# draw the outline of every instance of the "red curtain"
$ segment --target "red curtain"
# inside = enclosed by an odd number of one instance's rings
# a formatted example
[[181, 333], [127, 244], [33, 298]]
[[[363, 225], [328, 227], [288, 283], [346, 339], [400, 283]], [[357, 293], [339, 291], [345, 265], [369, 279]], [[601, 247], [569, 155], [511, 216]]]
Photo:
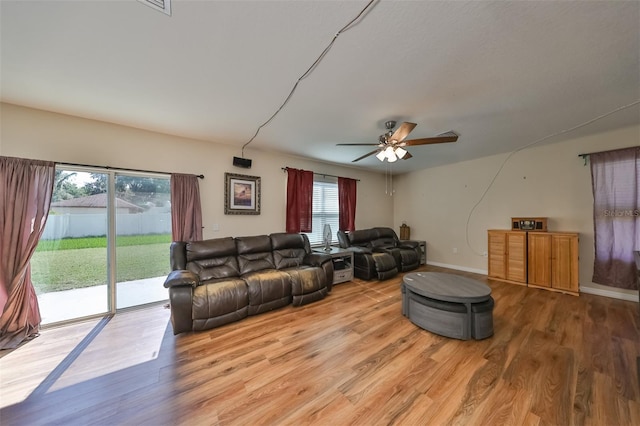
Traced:
[[9, 349], [17, 347], [21, 342], [37, 335], [41, 319], [36, 294], [31, 280], [30, 261], [44, 229], [48, 214], [52, 196], [55, 177], [55, 163], [7, 157], [0, 157], [0, 340], [0, 349]]
[[174, 241], [196, 241], [203, 240], [201, 203], [199, 189], [198, 177], [194, 175], [182, 174], [171, 174], [171, 209], [172, 231], [172, 237]]
[[312, 210], [313, 188], [313, 172], [309, 171], [287, 168], [288, 177], [287, 180], [287, 197], [286, 220], [286, 232], [295, 233], [312, 231]]
[[340, 177], [338, 179], [339, 216], [339, 229], [342, 231], [355, 231], [355, 217], [357, 194], [357, 181], [353, 179]]

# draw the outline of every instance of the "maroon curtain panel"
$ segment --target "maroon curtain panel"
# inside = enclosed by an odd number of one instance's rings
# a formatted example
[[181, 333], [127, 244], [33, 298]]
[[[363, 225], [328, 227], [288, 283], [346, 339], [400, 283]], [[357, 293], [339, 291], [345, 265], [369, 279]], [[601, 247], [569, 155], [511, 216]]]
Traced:
[[633, 251], [640, 250], [640, 146], [624, 149], [592, 154], [590, 156], [594, 203], [594, 234], [595, 254], [593, 276], [593, 282], [618, 288], [637, 289], [635, 266]]
[[36, 248], [45, 226], [51, 201], [55, 177], [55, 163], [42, 161], [5, 157], [0, 157], [0, 312], [0, 349], [9, 349], [17, 347], [20, 343], [37, 335], [41, 319], [37, 297], [31, 280], [30, 260]]
[[175, 241], [198, 241], [203, 239], [201, 203], [198, 178], [196, 175], [182, 174], [171, 174], [171, 209], [172, 231], [172, 239]]
[[313, 172], [309, 171], [287, 168], [287, 196], [286, 219], [286, 232], [295, 233], [312, 231], [312, 210], [313, 188]]
[[339, 216], [339, 229], [342, 231], [355, 231], [355, 218], [357, 194], [357, 181], [353, 179], [340, 177], [338, 179]]

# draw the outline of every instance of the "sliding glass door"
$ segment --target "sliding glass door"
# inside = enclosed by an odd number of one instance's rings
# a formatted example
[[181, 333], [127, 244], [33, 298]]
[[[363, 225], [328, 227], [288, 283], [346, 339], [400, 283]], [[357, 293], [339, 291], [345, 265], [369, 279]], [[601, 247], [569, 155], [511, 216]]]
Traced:
[[162, 285], [170, 270], [169, 257], [169, 247], [171, 242], [170, 187], [169, 177], [156, 177], [137, 175], [116, 174], [115, 181], [116, 265], [116, 292], [118, 309], [160, 301], [168, 299], [168, 292]]
[[169, 271], [169, 247], [171, 240], [171, 225], [169, 177], [162, 175], [122, 174], [106, 170], [61, 168], [56, 171], [56, 180], [51, 208], [43, 236], [31, 261], [32, 276], [38, 297], [43, 325], [114, 312], [119, 309], [166, 300], [169, 296], [162, 284]]
[[108, 180], [108, 174], [76, 170], [57, 169], [53, 197], [47, 222], [40, 242], [31, 260], [32, 279], [38, 298], [43, 324], [52, 323], [100, 314], [109, 313], [108, 268], [108, 199], [106, 186], [99, 184]]

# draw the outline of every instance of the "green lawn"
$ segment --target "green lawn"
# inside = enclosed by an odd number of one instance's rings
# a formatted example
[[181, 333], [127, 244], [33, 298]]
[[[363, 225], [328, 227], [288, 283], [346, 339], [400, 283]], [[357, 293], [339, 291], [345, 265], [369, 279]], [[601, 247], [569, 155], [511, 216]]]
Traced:
[[[67, 238], [55, 240], [41, 240], [38, 245], [36, 251], [67, 250], [71, 250], [89, 248], [107, 248], [107, 242], [106, 236], [97, 236], [95, 237], [71, 238]], [[137, 235], [117, 236], [117, 247], [165, 243], [168, 244], [172, 241], [171, 234], [150, 234], [148, 235]]]
[[[105, 237], [94, 237], [92, 238], [66, 239], [55, 241], [60, 243], [56, 249], [53, 244], [41, 244], [50, 242], [42, 241], [31, 260], [32, 280], [38, 294], [98, 285], [105, 285], [107, 281], [107, 250]], [[170, 272], [169, 249], [171, 237], [154, 235], [146, 236], [118, 237], [118, 244], [116, 253], [117, 271], [117, 282], [162, 276], [166, 276]]]

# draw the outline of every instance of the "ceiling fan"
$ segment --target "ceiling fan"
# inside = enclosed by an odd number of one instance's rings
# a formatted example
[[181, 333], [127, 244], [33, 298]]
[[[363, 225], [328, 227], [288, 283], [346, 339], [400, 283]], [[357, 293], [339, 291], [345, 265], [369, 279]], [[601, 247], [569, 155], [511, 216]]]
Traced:
[[398, 159], [408, 159], [413, 156], [403, 148], [407, 146], [412, 146], [443, 143], [456, 142], [459, 136], [453, 131], [447, 132], [434, 137], [409, 140], [405, 140], [409, 133], [416, 127], [417, 123], [403, 122], [397, 130], [393, 131], [397, 121], [390, 120], [385, 123], [387, 131], [379, 137], [379, 143], [348, 143], [336, 144], [339, 146], [377, 146], [376, 149], [351, 161], [356, 162], [374, 154], [380, 161], [384, 162], [385, 158], [388, 162], [394, 162]]

